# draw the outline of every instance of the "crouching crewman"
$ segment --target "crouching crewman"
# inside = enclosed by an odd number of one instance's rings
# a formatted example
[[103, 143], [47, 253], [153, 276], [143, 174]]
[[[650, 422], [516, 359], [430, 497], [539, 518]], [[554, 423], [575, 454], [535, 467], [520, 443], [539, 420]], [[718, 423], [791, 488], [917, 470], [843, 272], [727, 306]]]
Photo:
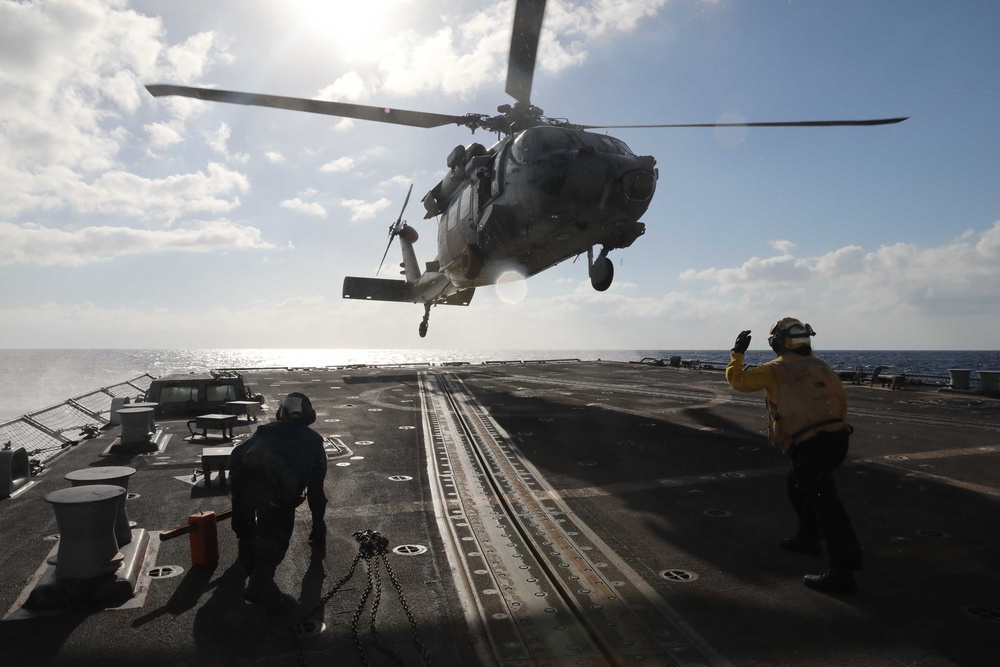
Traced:
[[238, 559], [242, 561], [250, 575], [244, 596], [247, 601], [272, 606], [280, 602], [281, 592], [274, 580], [275, 570], [286, 554], [294, 528], [296, 508], [308, 499], [313, 525], [308, 539], [322, 554], [326, 539], [325, 510], [327, 502], [323, 487], [327, 470], [327, 459], [322, 436], [309, 427], [317, 418], [308, 396], [292, 392], [282, 402], [276, 414], [276, 421], [261, 425], [251, 437], [233, 450], [230, 461], [231, 487], [233, 503], [232, 527], [238, 538]]

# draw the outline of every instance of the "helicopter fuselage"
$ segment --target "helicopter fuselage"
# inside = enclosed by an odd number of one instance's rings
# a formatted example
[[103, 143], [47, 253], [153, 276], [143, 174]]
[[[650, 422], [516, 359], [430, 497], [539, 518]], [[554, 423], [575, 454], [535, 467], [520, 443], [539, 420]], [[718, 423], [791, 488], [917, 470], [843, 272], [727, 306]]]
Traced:
[[437, 259], [427, 269], [445, 274], [456, 291], [494, 283], [511, 271], [525, 278], [601, 245], [603, 256], [613, 249], [627, 247], [646, 230], [638, 220], [647, 209], [655, 191], [657, 172], [653, 156], [635, 156], [624, 142], [609, 136], [563, 127], [541, 126], [527, 129], [501, 141], [488, 150], [477, 144], [456, 148], [449, 157], [449, 173], [423, 200], [429, 216], [439, 216]]

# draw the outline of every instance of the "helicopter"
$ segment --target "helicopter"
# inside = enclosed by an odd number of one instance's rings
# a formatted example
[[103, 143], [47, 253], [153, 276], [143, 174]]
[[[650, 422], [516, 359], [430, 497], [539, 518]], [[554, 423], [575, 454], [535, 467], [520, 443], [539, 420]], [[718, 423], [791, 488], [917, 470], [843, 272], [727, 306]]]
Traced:
[[497, 284], [513, 273], [525, 279], [586, 252], [589, 279], [595, 291], [607, 291], [614, 279], [614, 266], [608, 253], [627, 248], [645, 233], [645, 224], [639, 220], [651, 203], [659, 176], [654, 156], [637, 155], [620, 139], [590, 130], [642, 128], [791, 127], [870, 126], [903, 122], [907, 117], [855, 120], [627, 125], [584, 125], [549, 117], [531, 102], [531, 91], [546, 0], [516, 0], [505, 91], [515, 102], [498, 106], [497, 115], [472, 114], [453, 115], [326, 101], [165, 84], [146, 85], [153, 97], [176, 95], [209, 101], [291, 110], [429, 129], [453, 124], [497, 134], [497, 140], [490, 148], [478, 143], [456, 146], [446, 157], [447, 173], [422, 199], [426, 219], [437, 218], [437, 257], [421, 267], [413, 248], [420, 234], [402, 218], [412, 193], [412, 183], [398, 218], [389, 226], [389, 241], [376, 274], [380, 272], [393, 241], [399, 239], [403, 280], [345, 276], [342, 297], [348, 299], [421, 303], [425, 308], [418, 335], [426, 337], [432, 305], [469, 305], [477, 287]]

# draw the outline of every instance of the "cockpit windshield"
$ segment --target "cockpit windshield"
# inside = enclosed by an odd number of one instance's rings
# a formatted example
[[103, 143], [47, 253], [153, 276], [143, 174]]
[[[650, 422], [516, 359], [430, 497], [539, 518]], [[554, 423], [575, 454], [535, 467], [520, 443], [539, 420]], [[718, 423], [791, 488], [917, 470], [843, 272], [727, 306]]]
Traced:
[[598, 134], [587, 132], [580, 132], [578, 135], [583, 142], [601, 152], [633, 156], [634, 154], [624, 142], [612, 136]]
[[625, 143], [618, 139], [610, 136], [553, 126], [540, 126], [526, 130], [516, 137], [511, 147], [511, 157], [517, 162], [529, 162], [549, 152], [592, 148], [599, 152], [623, 155], [634, 155]]

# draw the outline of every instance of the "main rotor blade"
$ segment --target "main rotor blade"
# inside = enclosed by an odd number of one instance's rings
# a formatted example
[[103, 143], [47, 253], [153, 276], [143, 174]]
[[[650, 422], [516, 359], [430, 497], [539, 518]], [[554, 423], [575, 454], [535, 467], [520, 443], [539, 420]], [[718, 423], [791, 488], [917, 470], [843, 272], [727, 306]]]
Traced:
[[506, 86], [506, 92], [519, 102], [529, 103], [538, 46], [545, 8], [546, 0], [518, 0], [516, 4], [508, 65], [508, 74]]
[[817, 127], [840, 126], [868, 126], [894, 124], [907, 120], [909, 117], [878, 119], [802, 121], [774, 122], [747, 122], [684, 124], [657, 124], [635, 125], [573, 125], [580, 129], [612, 129], [635, 128], [704, 128], [727, 127]]
[[462, 125], [466, 123], [466, 117], [432, 113], [300, 98], [287, 97], [165, 84], [146, 85], [147, 90], [155, 97], [168, 96], [180, 96], [211, 101], [283, 109], [424, 128], [430, 128], [453, 124]]

